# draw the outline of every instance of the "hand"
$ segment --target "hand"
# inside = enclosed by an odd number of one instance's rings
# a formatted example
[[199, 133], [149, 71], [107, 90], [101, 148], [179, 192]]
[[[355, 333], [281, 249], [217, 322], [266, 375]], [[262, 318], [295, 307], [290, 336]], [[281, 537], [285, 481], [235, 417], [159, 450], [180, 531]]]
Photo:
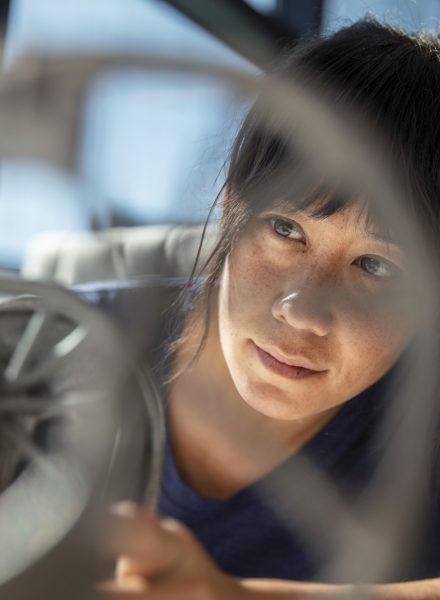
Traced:
[[174, 519], [157, 517], [152, 512], [130, 503], [116, 504], [112, 511], [110, 538], [108, 544], [111, 555], [118, 557], [114, 580], [100, 584], [98, 589], [100, 598], [107, 600], [243, 600], [251, 594], [243, 587], [239, 581], [221, 572], [213, 562], [188, 528]]

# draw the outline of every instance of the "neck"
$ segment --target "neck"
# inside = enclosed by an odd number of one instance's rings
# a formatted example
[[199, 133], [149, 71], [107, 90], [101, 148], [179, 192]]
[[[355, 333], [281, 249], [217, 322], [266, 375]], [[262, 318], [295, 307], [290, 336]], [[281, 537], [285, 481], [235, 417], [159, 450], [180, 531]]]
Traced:
[[232, 380], [221, 349], [215, 309], [213, 311], [206, 341], [196, 360], [186, 368], [199, 344], [202, 332], [199, 326], [193, 326], [176, 358], [173, 372], [180, 373], [169, 388], [169, 429], [176, 462], [182, 477], [199, 492], [211, 497], [225, 497], [257, 480], [299, 449], [313, 437], [335, 413], [336, 409], [305, 418], [290, 421], [274, 419], [258, 412], [249, 406], [239, 394]]

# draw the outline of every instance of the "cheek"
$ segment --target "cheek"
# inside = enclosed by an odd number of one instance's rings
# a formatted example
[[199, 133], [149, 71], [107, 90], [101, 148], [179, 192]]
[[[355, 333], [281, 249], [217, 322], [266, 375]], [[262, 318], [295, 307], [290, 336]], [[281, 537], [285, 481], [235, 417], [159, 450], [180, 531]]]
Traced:
[[395, 305], [393, 310], [392, 305], [385, 299], [375, 295], [374, 299], [370, 294], [361, 300], [352, 298], [350, 304], [345, 305], [345, 310], [340, 311], [338, 319], [338, 348], [341, 353], [341, 374], [349, 389], [349, 395], [361, 391], [376, 381], [391, 368], [409, 341], [409, 329], [403, 311], [399, 311]]
[[256, 315], [270, 314], [272, 300], [276, 282], [280, 280], [280, 274], [272, 261], [268, 260], [263, 249], [259, 248], [256, 244], [247, 243], [245, 236], [237, 245], [234, 251], [227, 259], [223, 271], [220, 289], [220, 323], [229, 323], [240, 329], [247, 323], [253, 321]]
[[279, 275], [273, 263], [269, 263], [263, 251], [255, 244], [248, 243], [244, 235], [236, 245], [233, 252], [226, 260], [223, 270], [219, 292], [218, 316], [220, 345], [231, 376], [236, 386], [241, 389], [248, 370], [242, 368], [247, 364], [249, 339], [253, 339], [262, 324], [270, 318], [274, 286]]

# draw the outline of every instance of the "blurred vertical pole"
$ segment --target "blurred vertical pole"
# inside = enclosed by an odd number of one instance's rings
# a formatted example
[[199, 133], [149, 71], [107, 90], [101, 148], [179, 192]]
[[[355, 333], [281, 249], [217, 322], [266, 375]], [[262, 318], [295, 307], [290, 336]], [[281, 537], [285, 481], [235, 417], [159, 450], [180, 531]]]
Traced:
[[[8, 22], [10, 11], [10, 0], [0, 0], [0, 54], [0, 66], [2, 73], [4, 69], [4, 51], [6, 36], [7, 34]], [[2, 197], [2, 164], [0, 161], [0, 202]]]
[[0, 48], [2, 58], [1, 63], [3, 69], [3, 50], [6, 36], [7, 32], [8, 21], [10, 9], [10, 4], [11, 4], [10, 0], [0, 0], [0, 26], [1, 46], [1, 50]]

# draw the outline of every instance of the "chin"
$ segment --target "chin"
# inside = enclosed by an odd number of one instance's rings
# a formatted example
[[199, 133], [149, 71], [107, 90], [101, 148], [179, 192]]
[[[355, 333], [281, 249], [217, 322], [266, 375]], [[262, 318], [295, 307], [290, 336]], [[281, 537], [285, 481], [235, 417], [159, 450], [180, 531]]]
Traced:
[[259, 413], [270, 418], [282, 420], [294, 420], [306, 417], [327, 408], [328, 407], [313, 407], [313, 403], [310, 403], [310, 395], [300, 391], [295, 394], [290, 393], [288, 394], [276, 386], [269, 384], [252, 384], [248, 383], [240, 389], [241, 386], [237, 386], [239, 392], [246, 404]]

